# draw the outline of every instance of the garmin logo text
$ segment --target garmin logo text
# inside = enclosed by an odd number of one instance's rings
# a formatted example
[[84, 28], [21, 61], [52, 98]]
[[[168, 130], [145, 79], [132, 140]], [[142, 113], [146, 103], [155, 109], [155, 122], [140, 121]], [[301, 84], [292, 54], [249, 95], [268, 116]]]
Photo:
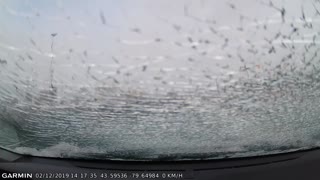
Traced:
[[32, 178], [32, 174], [30, 173], [2, 173], [2, 176], [0, 176], [4, 179], [8, 179], [23, 178]]

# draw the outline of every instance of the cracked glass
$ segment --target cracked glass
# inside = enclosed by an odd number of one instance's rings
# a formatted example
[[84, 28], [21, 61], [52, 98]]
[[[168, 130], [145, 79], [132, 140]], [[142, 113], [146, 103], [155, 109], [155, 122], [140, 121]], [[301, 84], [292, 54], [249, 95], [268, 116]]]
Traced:
[[47, 1], [33, 0], [0, 0], [0, 147], [17, 153], [38, 156], [64, 158], [128, 160], [169, 160], [214, 159], [255, 156], [288, 152], [319, 147], [320, 133], [320, 65], [319, 60], [320, 0], [244, 0], [240, 1], [232, 0], [113, 0], [102, 1], [94, 0]]

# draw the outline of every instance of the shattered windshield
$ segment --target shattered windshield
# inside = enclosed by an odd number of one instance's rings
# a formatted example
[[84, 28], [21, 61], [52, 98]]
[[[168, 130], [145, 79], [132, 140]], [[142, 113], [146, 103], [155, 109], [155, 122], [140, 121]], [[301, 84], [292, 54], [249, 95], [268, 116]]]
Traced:
[[17, 153], [48, 157], [92, 159], [135, 160], [166, 160], [215, 159], [264, 155], [288, 152], [318, 147], [320, 138], [320, 61], [319, 57], [320, 13], [320, 2], [316, 0], [174, 0], [116, 0], [103, 1], [93, 0], [48, 1], [36, 0], [0, 0], [0, 147]]

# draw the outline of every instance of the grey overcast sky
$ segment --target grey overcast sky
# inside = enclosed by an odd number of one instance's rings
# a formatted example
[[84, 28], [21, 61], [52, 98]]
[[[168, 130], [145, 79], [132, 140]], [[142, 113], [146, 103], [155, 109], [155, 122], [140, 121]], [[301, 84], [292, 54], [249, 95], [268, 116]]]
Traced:
[[[301, 20], [303, 8], [307, 21], [313, 22], [314, 26], [318, 26], [319, 20], [314, 6], [320, 6], [316, 1], [290, 0], [274, 1], [272, 7], [269, 1], [259, 0], [228, 1], [214, 0], [172, 0], [151, 1], [145, 0], [93, 1], [27, 0], [21, 1], [1, 0], [0, 5], [0, 58], [8, 60], [8, 64], [2, 67], [3, 83], [13, 83], [11, 79], [32, 80], [38, 87], [47, 87], [50, 77], [50, 61], [54, 57], [54, 82], [58, 85], [85, 86], [89, 84], [96, 86], [100, 85], [119, 86], [115, 81], [124, 86], [159, 87], [164, 86], [153, 78], [160, 76], [172, 87], [188, 86], [189, 80], [181, 78], [192, 74], [195, 81], [201, 85], [205, 83], [202, 77], [204, 71], [213, 77], [223, 74], [236, 74], [239, 68], [238, 52], [247, 47], [248, 40], [262, 50], [269, 43], [264, 39], [273, 38], [278, 32], [291, 33], [290, 23], [301, 25], [305, 22]], [[253, 56], [248, 53], [241, 53], [247, 60], [255, 63], [280, 60], [280, 56], [288, 52], [279, 50], [276, 54], [267, 57]], [[305, 29], [300, 31], [300, 36], [293, 37], [295, 42], [286, 40], [285, 43], [293, 43], [302, 44], [309, 43], [315, 33], [313, 29]], [[280, 9], [285, 7], [285, 21], [284, 25]], [[216, 66], [231, 66], [226, 71]], [[11, 71], [17, 73], [19, 77], [12, 75]], [[53, 39], [51, 33], [58, 33]], [[221, 35], [215, 35], [212, 30], [216, 31]], [[281, 44], [280, 40], [271, 43]], [[24, 70], [19, 69], [16, 64], [20, 65]], [[50, 49], [53, 40], [53, 50]], [[208, 43], [201, 44], [201, 40]]]

